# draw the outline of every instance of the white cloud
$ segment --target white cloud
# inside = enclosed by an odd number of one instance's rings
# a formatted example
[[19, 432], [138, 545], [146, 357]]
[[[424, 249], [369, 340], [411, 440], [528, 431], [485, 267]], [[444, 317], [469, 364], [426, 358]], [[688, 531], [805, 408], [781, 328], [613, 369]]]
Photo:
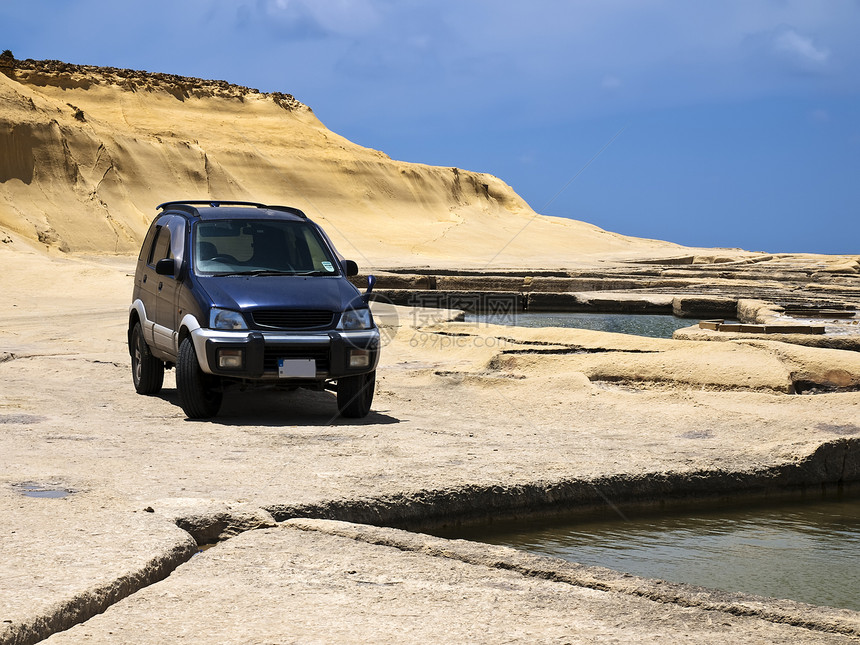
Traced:
[[830, 57], [830, 53], [826, 48], [817, 47], [811, 37], [800, 34], [792, 28], [786, 28], [775, 35], [773, 41], [774, 51], [779, 55], [787, 56], [802, 66], [819, 67], [825, 65]]
[[363, 35], [374, 29], [379, 25], [380, 17], [376, 4], [371, 0], [313, 0], [313, 2], [306, 2], [307, 9], [313, 14], [320, 25], [327, 30], [340, 35]]
[[[752, 33], [746, 37], [743, 43], [748, 63], [756, 73], [758, 78], [765, 83], [779, 83], [780, 79], [785, 79], [790, 83], [796, 83], [799, 78], [812, 76], [829, 77], [835, 82], [850, 83], [850, 75], [843, 73], [839, 75], [840, 69], [849, 65], [852, 58], [856, 59], [860, 49], [853, 45], [847, 48], [835, 28], [823, 31], [824, 39], [815, 38], [805, 31], [792, 25], [782, 24], [776, 27]], [[840, 54], [839, 58], [833, 54], [831, 48], [823, 44], [822, 40], [834, 40], [837, 45], [836, 49]]]
[[312, 38], [332, 36], [343, 36], [357, 38], [365, 36], [375, 28], [379, 21], [379, 15], [373, 0], [263, 0], [256, 4], [249, 3], [241, 6], [247, 11], [258, 12], [261, 19], [286, 36]]

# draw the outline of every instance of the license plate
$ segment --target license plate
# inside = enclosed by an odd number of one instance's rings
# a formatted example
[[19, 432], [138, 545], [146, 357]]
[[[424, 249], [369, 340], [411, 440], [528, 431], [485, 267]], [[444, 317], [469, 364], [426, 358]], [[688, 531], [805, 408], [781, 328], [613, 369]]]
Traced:
[[316, 361], [313, 359], [278, 359], [278, 367], [279, 377], [296, 378], [314, 378], [316, 375]]

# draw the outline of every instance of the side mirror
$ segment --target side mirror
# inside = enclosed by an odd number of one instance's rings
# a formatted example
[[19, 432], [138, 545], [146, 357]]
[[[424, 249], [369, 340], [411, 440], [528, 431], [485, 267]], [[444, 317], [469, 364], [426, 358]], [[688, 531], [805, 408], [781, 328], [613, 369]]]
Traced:
[[367, 280], [367, 288], [365, 292], [362, 297], [365, 302], [369, 302], [371, 298], [372, 291], [376, 283], [376, 278], [372, 275], [368, 275]]
[[158, 275], [173, 276], [175, 275], [175, 263], [174, 259], [170, 258], [164, 258], [157, 261], [155, 266], [155, 270]]
[[359, 273], [359, 269], [357, 263], [351, 260], [345, 260], [343, 263], [344, 268], [347, 276], [350, 277], [357, 275]]

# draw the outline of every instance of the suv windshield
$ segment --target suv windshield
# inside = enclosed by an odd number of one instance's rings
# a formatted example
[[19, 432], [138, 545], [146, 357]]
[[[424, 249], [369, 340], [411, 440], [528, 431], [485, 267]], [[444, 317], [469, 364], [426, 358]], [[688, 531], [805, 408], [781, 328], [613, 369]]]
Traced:
[[197, 222], [193, 232], [193, 259], [195, 270], [198, 274], [225, 275], [338, 275], [337, 262], [313, 226], [309, 223], [297, 221], [264, 221], [244, 220], [222, 220]]

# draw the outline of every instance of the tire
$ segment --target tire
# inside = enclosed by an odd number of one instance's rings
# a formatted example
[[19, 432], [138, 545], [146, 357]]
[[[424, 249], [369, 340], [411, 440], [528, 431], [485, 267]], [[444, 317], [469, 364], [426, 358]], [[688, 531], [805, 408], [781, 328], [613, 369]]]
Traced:
[[211, 418], [217, 414], [220, 408], [223, 396], [221, 391], [219, 378], [205, 373], [200, 368], [192, 340], [186, 337], [181, 343], [176, 368], [176, 382], [181, 406], [188, 418], [197, 419]]
[[158, 393], [162, 388], [164, 376], [164, 363], [160, 360], [153, 356], [143, 337], [141, 324], [136, 322], [130, 338], [130, 347], [132, 374], [134, 386], [137, 392], [142, 395], [153, 395]]
[[363, 418], [370, 412], [375, 386], [375, 371], [360, 375], [347, 377], [338, 379], [337, 386], [337, 403], [340, 414], [348, 418]]

